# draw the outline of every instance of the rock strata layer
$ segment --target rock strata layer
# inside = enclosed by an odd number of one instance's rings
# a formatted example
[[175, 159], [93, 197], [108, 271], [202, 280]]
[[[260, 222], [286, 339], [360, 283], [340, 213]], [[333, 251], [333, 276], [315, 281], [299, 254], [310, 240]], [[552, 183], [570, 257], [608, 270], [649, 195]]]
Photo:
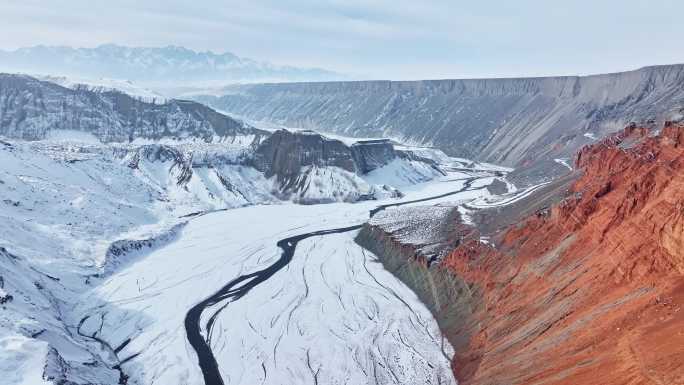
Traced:
[[477, 212], [470, 215], [477, 225], [453, 234], [455, 246], [439, 265], [428, 268], [424, 261], [405, 245], [397, 244], [391, 236], [372, 227], [365, 228], [360, 235], [361, 241], [383, 256], [385, 263], [413, 288], [432, 310], [455, 349], [453, 368], [459, 383], [464, 385], [619, 384], [684, 384], [684, 171], [684, 126], [667, 122], [660, 132], [634, 125], [580, 150], [576, 158], [574, 174], [514, 205]]

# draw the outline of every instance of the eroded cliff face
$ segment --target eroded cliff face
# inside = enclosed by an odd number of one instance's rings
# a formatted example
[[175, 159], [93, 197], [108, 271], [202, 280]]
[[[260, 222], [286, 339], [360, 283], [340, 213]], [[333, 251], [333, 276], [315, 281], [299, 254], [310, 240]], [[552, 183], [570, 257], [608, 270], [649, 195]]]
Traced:
[[[475, 329], [472, 308], [482, 303], [481, 292], [461, 277], [445, 269], [436, 268], [441, 255], [436, 250], [449, 250], [456, 246], [464, 236], [471, 233], [471, 229], [461, 223], [458, 212], [439, 208], [426, 211], [424, 206], [399, 210], [395, 221], [388, 221], [383, 218], [371, 220], [363, 226], [356, 238], [357, 243], [379, 257], [383, 267], [408, 285], [434, 315], [442, 331], [450, 331], [458, 329], [468, 330], [463, 333], [445, 333], [451, 344], [456, 348], [466, 345], [470, 337], [468, 331]], [[426, 239], [414, 242], [407, 240], [426, 230], [433, 234]], [[412, 223], [406, 226], [406, 220], [409, 216]], [[383, 212], [379, 216], [389, 213]]]
[[[350, 145], [335, 139], [331, 139], [312, 131], [306, 131], [292, 132], [282, 129], [275, 132], [261, 143], [256, 149], [253, 163], [256, 168], [264, 172], [268, 178], [276, 174], [279, 180], [288, 179], [298, 175], [302, 167], [309, 166], [325, 167], [330, 166], [337, 167], [350, 172], [365, 174], [386, 165], [398, 157], [410, 158], [411, 152], [396, 151], [391, 141], [385, 139], [360, 141]], [[420, 159], [426, 163], [434, 163], [433, 161], [426, 159]]]
[[455, 350], [453, 368], [460, 385], [558, 384], [684, 384], [684, 181], [684, 125], [667, 123], [657, 136], [653, 130], [631, 125], [621, 132], [582, 149], [576, 157], [577, 171], [517, 203], [468, 214], [476, 226], [451, 223], [453, 247], [440, 263], [429, 267], [418, 249], [399, 243], [393, 235], [369, 224], [359, 234], [359, 241], [381, 256], [386, 267], [411, 286], [433, 312]]
[[683, 97], [684, 65], [645, 67], [635, 71], [591, 76], [505, 79], [428, 80], [422, 81], [372, 81], [237, 85], [226, 88], [224, 96], [197, 96], [198, 100], [220, 109], [255, 120], [269, 121], [290, 126], [361, 137], [394, 137], [404, 142], [435, 146], [450, 155], [511, 166], [524, 167], [541, 160], [549, 161], [548, 167], [552, 167], [554, 158], [572, 157], [578, 149], [599, 137], [619, 130], [631, 121], [675, 119], [682, 116], [681, 103]]
[[277, 176], [279, 181], [289, 179], [298, 176], [301, 168], [305, 166], [334, 166], [354, 173], [356, 169], [350, 148], [341, 141], [327, 138], [314, 132], [305, 131], [296, 133], [284, 130], [278, 130], [265, 140], [257, 147], [253, 163], [257, 169], [264, 172], [267, 177]]
[[499, 236], [495, 248], [473, 240], [461, 244], [446, 258], [442, 267], [482, 291], [482, 302], [471, 315], [470, 330], [457, 330], [450, 333], [470, 335], [469, 342], [457, 350], [453, 367], [460, 384], [684, 384], [684, 378], [684, 259], [684, 126], [668, 124], [658, 136], [649, 136], [649, 130], [633, 126], [579, 152], [576, 165], [584, 174], [571, 186], [569, 196], [551, 209], [530, 217], [520, 225], [510, 227]]
[[387, 164], [397, 156], [394, 147], [390, 141], [385, 139], [381, 139], [379, 140], [367, 140], [354, 143], [351, 147], [352, 154], [357, 165], [357, 168], [360, 173], [367, 173], [383, 166]]

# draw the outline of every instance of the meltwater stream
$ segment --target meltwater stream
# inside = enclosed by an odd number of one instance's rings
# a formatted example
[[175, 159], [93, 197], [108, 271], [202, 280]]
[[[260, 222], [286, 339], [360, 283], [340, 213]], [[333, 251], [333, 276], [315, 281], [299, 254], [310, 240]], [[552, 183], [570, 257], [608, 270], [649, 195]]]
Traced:
[[[224, 381], [220, 373], [219, 365], [211, 349], [212, 327], [216, 318], [230, 303], [238, 300], [249, 293], [249, 291], [267, 280], [291, 262], [298, 243], [308, 238], [343, 233], [359, 229], [363, 225], [354, 225], [346, 227], [316, 231], [285, 238], [278, 241], [277, 245], [282, 251], [280, 258], [273, 264], [266, 268], [252, 273], [240, 276], [232, 280], [211, 296], [194, 306], [187, 312], [184, 322], [188, 341], [197, 354], [199, 364], [206, 385], [223, 385]], [[481, 187], [471, 189], [471, 185], [478, 178], [468, 178], [459, 190], [425, 198], [383, 205], [377, 207], [369, 212], [370, 217], [387, 208], [433, 200], [468, 191], [485, 188]], [[206, 310], [225, 301], [226, 302], [211, 314], [203, 328], [201, 324], [202, 316]], [[203, 329], [206, 336], [201, 335]]]

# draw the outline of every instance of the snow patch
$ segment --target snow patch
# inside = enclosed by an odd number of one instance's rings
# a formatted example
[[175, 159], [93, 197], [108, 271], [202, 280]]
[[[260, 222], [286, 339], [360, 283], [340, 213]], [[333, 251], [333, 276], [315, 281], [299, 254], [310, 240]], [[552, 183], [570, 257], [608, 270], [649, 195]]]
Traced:
[[459, 205], [458, 207], [457, 205], [457, 210], [459, 213], [461, 217], [461, 221], [465, 224], [473, 226], [475, 226], [475, 224], [471, 217], [469, 216], [470, 210], [467, 209], [463, 206]]
[[2, 375], [2, 383], [6, 385], [43, 385], [54, 384], [50, 381], [47, 381], [42, 378], [46, 358], [48, 351], [48, 344], [45, 342], [15, 334], [8, 333], [0, 329], [0, 372]]
[[443, 176], [443, 174], [425, 162], [413, 161], [396, 158], [389, 163], [362, 176], [365, 181], [371, 184], [378, 185], [389, 185], [395, 187], [400, 188], [426, 182], [435, 178]]
[[562, 165], [572, 171], [573, 169], [571, 165], [569, 163], [569, 159], [563, 158], [557, 158], [553, 160], [555, 162]]
[[285, 193], [290, 195], [285, 197], [297, 203], [309, 204], [337, 202], [353, 202], [373, 198], [373, 188], [356, 174], [337, 167], [329, 166], [324, 167], [314, 166], [308, 166], [302, 168], [295, 179], [287, 182]]

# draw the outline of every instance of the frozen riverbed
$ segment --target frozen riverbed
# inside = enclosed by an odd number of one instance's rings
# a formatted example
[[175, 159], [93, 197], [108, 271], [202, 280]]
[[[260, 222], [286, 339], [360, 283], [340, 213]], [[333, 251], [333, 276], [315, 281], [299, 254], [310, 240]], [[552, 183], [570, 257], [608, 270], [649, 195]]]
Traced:
[[[354, 243], [355, 230], [341, 233], [315, 236], [299, 241], [290, 263], [243, 296], [218, 302], [201, 314], [201, 325], [212, 324], [210, 331], [201, 328], [202, 337], [208, 341], [225, 384], [360, 383], [441, 384], [455, 383], [450, 368], [451, 347], [442, 336], [429, 311], [407, 287], [382, 268], [376, 257]], [[284, 238], [317, 231], [359, 225], [368, 219], [369, 211], [378, 206], [378, 202], [304, 206], [289, 204], [249, 207], [207, 214], [190, 220], [176, 240], [159, 248], [111, 276], [90, 292], [84, 294], [74, 314], [73, 324], [82, 321], [80, 332], [86, 335], [97, 335], [112, 349], [102, 353], [119, 362], [130, 383], [151, 384], [204, 384], [196, 352], [188, 342], [184, 322], [187, 310], [215, 293], [233, 279], [271, 266], [282, 256], [276, 242]], [[413, 188], [402, 201], [426, 198], [464, 189], [469, 174], [445, 179]], [[471, 200], [486, 194], [486, 189], [471, 190], [450, 196], [451, 200]], [[481, 185], [489, 179], [480, 175], [471, 185]]]

